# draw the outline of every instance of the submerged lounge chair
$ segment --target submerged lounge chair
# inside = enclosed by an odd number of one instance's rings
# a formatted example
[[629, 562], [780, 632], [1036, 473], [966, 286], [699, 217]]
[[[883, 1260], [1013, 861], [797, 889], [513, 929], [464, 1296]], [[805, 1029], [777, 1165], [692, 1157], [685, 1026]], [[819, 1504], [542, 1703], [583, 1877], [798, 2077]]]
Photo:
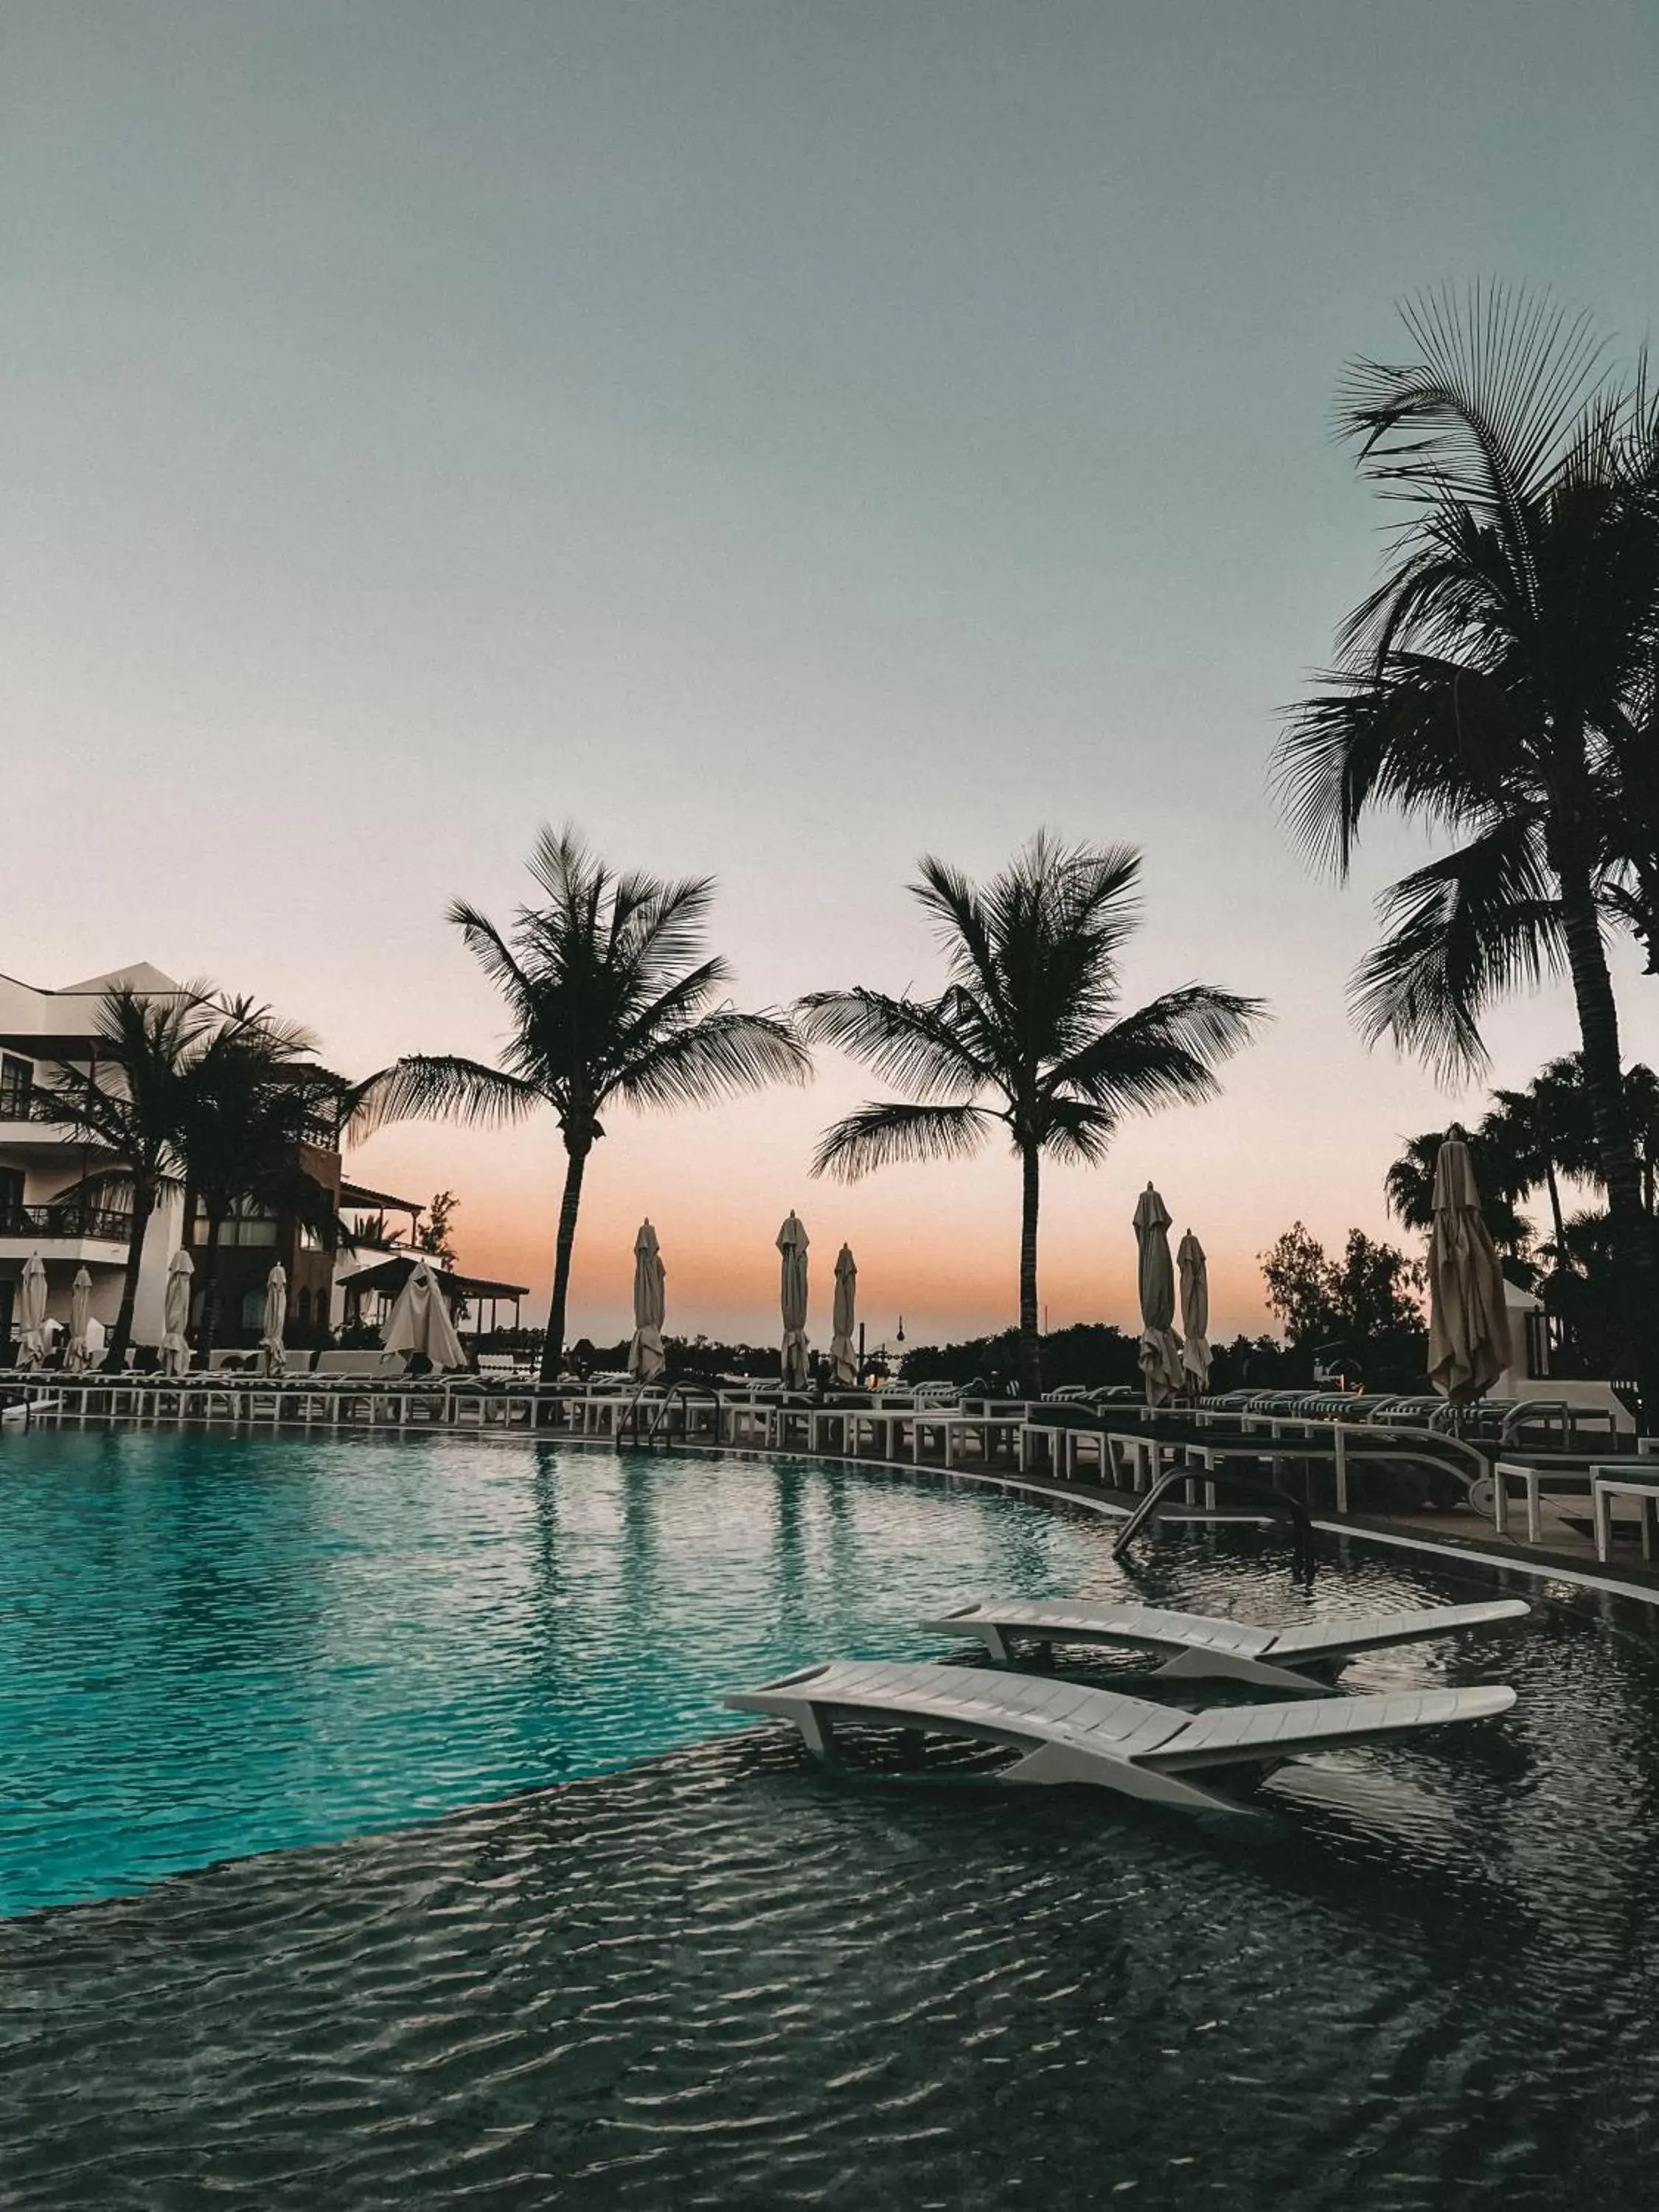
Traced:
[[1272, 1627], [1229, 1619], [1124, 1604], [1055, 1599], [1032, 1601], [975, 1602], [922, 1624], [932, 1632], [976, 1638], [999, 1664], [1008, 1660], [1008, 1637], [1015, 1633], [1045, 1642], [1123, 1645], [1168, 1656], [1159, 1676], [1224, 1678], [1318, 1697], [1326, 1688], [1312, 1670], [1334, 1670], [1354, 1655], [1522, 1619], [1531, 1612], [1526, 1601], [1509, 1599]]
[[778, 1717], [794, 1723], [814, 1756], [832, 1762], [834, 1723], [841, 1718], [962, 1736], [1012, 1747], [1023, 1754], [996, 1778], [1002, 1782], [1095, 1784], [1127, 1796], [1194, 1812], [1239, 1808], [1182, 1778], [1191, 1770], [1226, 1764], [1263, 1769], [1318, 1746], [1355, 1743], [1503, 1713], [1516, 1702], [1512, 1688], [1497, 1686], [1212, 1709], [1197, 1714], [1064, 1680], [940, 1663], [846, 1662], [818, 1665], [725, 1699], [731, 1709]]

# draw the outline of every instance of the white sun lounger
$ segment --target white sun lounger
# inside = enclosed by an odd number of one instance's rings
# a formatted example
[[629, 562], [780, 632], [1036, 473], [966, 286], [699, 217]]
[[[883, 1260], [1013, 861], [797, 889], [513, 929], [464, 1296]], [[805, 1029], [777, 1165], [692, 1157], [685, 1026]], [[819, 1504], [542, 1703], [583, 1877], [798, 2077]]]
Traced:
[[1225, 1678], [1316, 1696], [1325, 1693], [1324, 1685], [1304, 1670], [1339, 1665], [1354, 1655], [1522, 1619], [1531, 1611], [1526, 1601], [1507, 1599], [1277, 1627], [1127, 1604], [1058, 1599], [1031, 1601], [975, 1602], [922, 1625], [934, 1632], [976, 1638], [996, 1662], [1006, 1663], [1011, 1633], [1048, 1642], [1127, 1645], [1169, 1657], [1158, 1673], [1164, 1676]]
[[1266, 1767], [1319, 1746], [1356, 1743], [1507, 1711], [1516, 1699], [1508, 1686], [1492, 1686], [1221, 1708], [1194, 1713], [1060, 1680], [940, 1663], [847, 1662], [819, 1665], [725, 1699], [728, 1707], [793, 1721], [815, 1757], [833, 1760], [833, 1723], [839, 1719], [880, 1723], [1007, 1745], [1024, 1754], [996, 1778], [1003, 1782], [1097, 1784], [1128, 1796], [1189, 1810], [1238, 1809], [1181, 1778], [1188, 1770], [1227, 1763]]

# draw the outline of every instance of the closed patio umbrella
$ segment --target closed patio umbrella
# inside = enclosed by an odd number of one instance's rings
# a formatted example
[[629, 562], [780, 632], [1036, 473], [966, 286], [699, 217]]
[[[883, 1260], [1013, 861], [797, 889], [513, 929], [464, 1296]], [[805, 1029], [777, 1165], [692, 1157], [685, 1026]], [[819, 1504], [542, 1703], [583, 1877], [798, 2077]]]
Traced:
[[280, 1261], [273, 1266], [268, 1275], [260, 1350], [265, 1354], [265, 1372], [280, 1376], [287, 1371], [284, 1335], [288, 1302], [286, 1273]]
[[46, 1323], [47, 1279], [44, 1263], [38, 1255], [32, 1255], [23, 1267], [16, 1316], [18, 1332], [16, 1362], [19, 1370], [34, 1367], [45, 1361], [49, 1347]]
[[427, 1261], [417, 1261], [395, 1302], [383, 1332], [383, 1346], [388, 1353], [419, 1354], [426, 1358], [434, 1370], [465, 1369], [467, 1362], [437, 1278]]
[[1482, 1396], [1510, 1364], [1510, 1334], [1504, 1279], [1498, 1254], [1480, 1215], [1479, 1194], [1468, 1146], [1458, 1138], [1449, 1137], [1440, 1146], [1436, 1165], [1428, 1261], [1431, 1304], [1427, 1372], [1436, 1389], [1450, 1400], [1464, 1402]]
[[1207, 1338], [1208, 1316], [1207, 1262], [1204, 1249], [1190, 1229], [1183, 1236], [1176, 1255], [1180, 1280], [1182, 1333], [1182, 1365], [1195, 1394], [1206, 1389], [1212, 1354]]
[[88, 1269], [84, 1265], [77, 1270], [72, 1284], [68, 1344], [65, 1355], [65, 1367], [77, 1372], [91, 1365], [91, 1353], [88, 1340], [92, 1280]]
[[808, 1238], [803, 1224], [793, 1210], [777, 1233], [776, 1245], [781, 1256], [781, 1298], [783, 1330], [781, 1364], [781, 1381], [786, 1389], [805, 1389], [809, 1379], [808, 1347], [805, 1332], [808, 1305]]
[[836, 1261], [832, 1332], [830, 1358], [836, 1379], [845, 1385], [854, 1386], [859, 1379], [854, 1335], [856, 1315], [857, 1267], [850, 1247], [843, 1243]]
[[1154, 1186], [1149, 1182], [1138, 1201], [1133, 1223], [1139, 1249], [1138, 1282], [1142, 1324], [1139, 1353], [1149, 1405], [1165, 1404], [1183, 1385], [1180, 1344], [1172, 1329], [1175, 1310], [1175, 1275], [1168, 1240], [1170, 1217]]
[[190, 1318], [193, 1263], [188, 1252], [181, 1248], [175, 1252], [169, 1264], [163, 1303], [163, 1334], [160, 1348], [162, 1371], [170, 1374], [182, 1373], [189, 1363], [189, 1347], [187, 1337]]
[[665, 1314], [665, 1273], [655, 1230], [647, 1218], [642, 1224], [635, 1239], [633, 1303], [635, 1329], [628, 1353], [628, 1372], [644, 1382], [660, 1373], [666, 1361], [661, 1333]]

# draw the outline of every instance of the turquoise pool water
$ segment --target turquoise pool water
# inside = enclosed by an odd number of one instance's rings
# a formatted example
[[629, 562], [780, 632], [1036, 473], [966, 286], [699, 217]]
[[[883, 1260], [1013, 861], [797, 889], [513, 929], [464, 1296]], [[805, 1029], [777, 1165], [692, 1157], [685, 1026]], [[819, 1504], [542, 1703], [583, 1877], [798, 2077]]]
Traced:
[[1075, 1589], [1273, 1620], [1480, 1595], [1446, 1560], [1322, 1540], [1314, 1588], [1299, 1588], [1279, 1541], [1243, 1530], [1170, 1534], [1120, 1569], [1101, 1528], [994, 1494], [868, 1473], [482, 1444], [39, 1436], [0, 1438], [0, 1858], [12, 1915], [0, 1919], [0, 2195], [9, 2212], [315, 2212], [318, 2206], [507, 2212], [996, 2212], [1229, 2206], [1251, 2212], [1617, 2212], [1650, 2202], [1659, 2153], [1659, 1630], [1644, 1608], [1598, 1610], [1544, 1586], [1533, 1619], [1504, 1635], [1373, 1654], [1344, 1674], [1349, 1690], [1511, 1681], [1513, 1712], [1444, 1738], [1293, 1761], [1260, 1791], [1255, 1824], [1180, 1820], [1097, 1792], [912, 1785], [816, 1770], [789, 1729], [734, 1728], [718, 1701], [726, 1686], [829, 1652], [919, 1651], [915, 1620], [960, 1591]]
[[624, 1764], [745, 1723], [720, 1708], [724, 1692], [831, 1653], [876, 1656], [934, 1649], [914, 1625], [943, 1599], [992, 1588], [1031, 1595], [1078, 1589], [1103, 1559], [1100, 1535], [1079, 1522], [989, 1493], [956, 1492], [864, 1473], [514, 1444], [324, 1443], [177, 1435], [36, 1433], [0, 1443], [0, 1911], [98, 1899], [228, 1858], [360, 1835]]

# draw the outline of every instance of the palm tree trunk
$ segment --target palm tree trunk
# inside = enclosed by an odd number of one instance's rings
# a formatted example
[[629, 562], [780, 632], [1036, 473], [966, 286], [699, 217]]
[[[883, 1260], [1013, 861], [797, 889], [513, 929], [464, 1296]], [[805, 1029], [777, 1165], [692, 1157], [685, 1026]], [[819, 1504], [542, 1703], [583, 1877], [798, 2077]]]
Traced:
[[1019, 1280], [1019, 1328], [1018, 1345], [1019, 1386], [1022, 1397], [1036, 1398], [1041, 1395], [1041, 1358], [1037, 1295], [1037, 1237], [1039, 1207], [1039, 1153], [1034, 1142], [1022, 1146], [1023, 1192]]
[[1546, 1181], [1552, 1217], [1554, 1239], [1559, 1257], [1558, 1264], [1564, 1267], [1566, 1263], [1565, 1242], [1565, 1228], [1559, 1189], [1554, 1163], [1551, 1161], [1546, 1164]]
[[209, 1215], [207, 1224], [207, 1237], [202, 1267], [200, 1315], [196, 1344], [195, 1364], [201, 1369], [208, 1368], [215, 1345], [218, 1319], [218, 1267], [222, 1215]]
[[146, 1182], [134, 1180], [132, 1218], [120, 1300], [112, 1334], [102, 1363], [105, 1371], [118, 1372], [122, 1369], [132, 1336], [137, 1297], [147, 1230], [154, 1208], [154, 1194]]
[[568, 1297], [574, 1245], [586, 1160], [592, 1143], [568, 1144], [568, 1164], [558, 1224], [551, 1301], [539, 1376], [543, 1382], [556, 1382], [562, 1366]]
[[1623, 1080], [1617, 1012], [1596, 908], [1586, 872], [1563, 869], [1557, 862], [1562, 893], [1563, 927], [1581, 1032], [1585, 1085], [1589, 1097], [1616, 1259], [1628, 1304], [1632, 1366], [1641, 1403], [1639, 1422], [1645, 1431], [1659, 1424], [1659, 1298], [1656, 1298], [1654, 1243], [1643, 1204], [1640, 1172], [1632, 1140]]

